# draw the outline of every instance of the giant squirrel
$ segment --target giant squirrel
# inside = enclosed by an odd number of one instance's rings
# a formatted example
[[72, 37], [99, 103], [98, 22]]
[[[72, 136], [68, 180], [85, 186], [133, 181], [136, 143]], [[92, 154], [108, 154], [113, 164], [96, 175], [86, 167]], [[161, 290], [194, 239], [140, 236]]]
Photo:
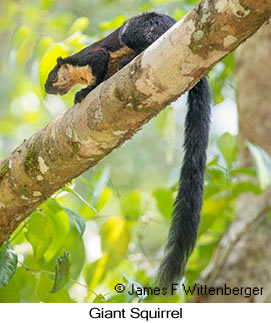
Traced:
[[[161, 286], [167, 286], [171, 283], [180, 279], [183, 275], [188, 258], [192, 251], [196, 242], [202, 204], [203, 188], [206, 159], [206, 151], [208, 143], [210, 116], [210, 96], [208, 82], [204, 76], [188, 93], [188, 110], [185, 122], [185, 136], [184, 147], [185, 153], [182, 166], [177, 195], [174, 205], [173, 216], [168, 239], [165, 258], [160, 266], [158, 275]], [[76, 93], [74, 103], [80, 103], [90, 91], [103, 81], [111, 76], [149, 46], [177, 22], [167, 15], [150, 12], [132, 18], [124, 22], [122, 26], [111, 33], [105, 38], [90, 45], [79, 52], [65, 58], [58, 57], [56, 65], [49, 74], [45, 87], [47, 93], [64, 95], [74, 86], [78, 84], [84, 84], [88, 86]]]

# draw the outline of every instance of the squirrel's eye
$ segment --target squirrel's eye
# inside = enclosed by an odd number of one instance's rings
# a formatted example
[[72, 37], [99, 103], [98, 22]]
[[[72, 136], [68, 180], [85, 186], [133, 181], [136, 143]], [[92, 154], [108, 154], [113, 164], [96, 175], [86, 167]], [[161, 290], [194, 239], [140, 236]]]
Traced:
[[53, 82], [57, 81], [57, 73], [56, 75], [55, 73], [51, 75], [51, 79]]

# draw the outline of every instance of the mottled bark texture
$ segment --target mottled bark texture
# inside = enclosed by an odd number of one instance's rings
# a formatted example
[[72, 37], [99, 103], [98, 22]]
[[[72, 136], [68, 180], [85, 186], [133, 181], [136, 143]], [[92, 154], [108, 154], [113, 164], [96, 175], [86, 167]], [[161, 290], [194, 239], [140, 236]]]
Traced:
[[[211, 263], [202, 276], [201, 281], [211, 286], [217, 286], [225, 284], [232, 287], [243, 287], [247, 286], [256, 287], [263, 287], [263, 295], [258, 295], [246, 298], [242, 296], [213, 296], [197, 299], [206, 302], [271, 302], [271, 259], [270, 236], [271, 221], [267, 214], [271, 207], [271, 188], [268, 188], [265, 193], [260, 195], [244, 194], [240, 197], [237, 204], [236, 217], [229, 230], [222, 239], [220, 246]], [[252, 161], [248, 152], [244, 147], [244, 141], [248, 140], [262, 147], [271, 155], [271, 59], [271, 24], [266, 24], [236, 52], [237, 66], [236, 73], [240, 131], [239, 136], [241, 151], [239, 157], [240, 166], [251, 166]], [[259, 230], [260, 224], [268, 230]]]
[[148, 121], [185, 91], [190, 88], [214, 65], [251, 35], [267, 20], [271, 13], [271, 0], [206, 0], [201, 2], [180, 21], [132, 63], [91, 92], [81, 104], [72, 107], [25, 142], [6, 158], [0, 165], [0, 244], [7, 239], [20, 222], [38, 205], [66, 183], [97, 163], [102, 158], [128, 139]]

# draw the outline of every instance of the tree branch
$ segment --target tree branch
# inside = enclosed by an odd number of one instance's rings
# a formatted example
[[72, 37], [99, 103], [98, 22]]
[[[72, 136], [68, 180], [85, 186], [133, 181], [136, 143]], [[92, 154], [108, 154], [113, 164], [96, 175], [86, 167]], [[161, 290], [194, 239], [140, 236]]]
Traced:
[[254, 33], [267, 20], [271, 13], [271, 0], [205, 0], [200, 3], [142, 54], [131, 63], [111, 78], [93, 90], [81, 104], [72, 107], [26, 141], [0, 163], [0, 244], [7, 239], [14, 229], [42, 202], [66, 183], [97, 163], [102, 158], [129, 138], [160, 111], [191, 87], [218, 62]]

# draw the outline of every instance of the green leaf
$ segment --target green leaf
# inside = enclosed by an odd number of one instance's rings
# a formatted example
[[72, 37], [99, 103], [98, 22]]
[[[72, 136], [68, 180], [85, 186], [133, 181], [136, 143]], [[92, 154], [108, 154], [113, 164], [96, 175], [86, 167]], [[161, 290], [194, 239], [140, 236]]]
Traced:
[[50, 198], [46, 202], [42, 204], [43, 213], [47, 215], [53, 224], [53, 230], [52, 241], [49, 247], [46, 251], [44, 255], [47, 261], [50, 261], [59, 251], [62, 248], [63, 244], [67, 238], [67, 236], [70, 231], [70, 225], [69, 218], [67, 214], [63, 208], [54, 199]]
[[53, 42], [52, 38], [46, 36], [42, 38], [37, 42], [37, 43], [35, 51], [37, 58], [40, 59], [52, 44]]
[[36, 43], [37, 37], [37, 35], [36, 34], [32, 32], [29, 36], [25, 38], [20, 46], [17, 51], [17, 60], [18, 64], [22, 66], [26, 64], [28, 60], [32, 57], [34, 47]]
[[260, 147], [249, 142], [247, 142], [247, 145], [252, 156], [256, 167], [257, 176], [259, 180], [260, 188], [265, 189], [271, 182], [271, 159], [269, 155], [261, 148]]
[[236, 176], [240, 174], [243, 174], [255, 177], [257, 176], [257, 174], [255, 170], [256, 169], [246, 168], [238, 168], [234, 169], [229, 172], [231, 177]]
[[140, 193], [136, 192], [132, 192], [124, 197], [121, 202], [121, 208], [122, 212], [124, 215], [125, 216], [137, 218], [140, 216], [141, 212], [141, 198]]
[[126, 19], [124, 16], [120, 15], [121, 16], [116, 16], [114, 19], [109, 22], [103, 22], [99, 24], [99, 27], [103, 30], [115, 29], [120, 27]]
[[29, 37], [32, 33], [31, 27], [24, 25], [17, 29], [17, 30], [14, 35], [13, 40], [14, 46], [17, 50], [19, 48], [25, 39]]
[[209, 159], [208, 157], [207, 166], [207, 167], [216, 166], [218, 165], [219, 157], [220, 156], [217, 155], [213, 156]]
[[36, 290], [37, 294], [41, 302], [52, 303], [74, 303], [74, 300], [70, 298], [68, 291], [64, 288], [55, 293], [50, 293], [50, 289], [52, 285], [52, 281], [47, 275], [43, 274], [41, 274], [39, 280]]
[[72, 34], [78, 31], [82, 31], [87, 28], [87, 27], [89, 24], [89, 19], [86, 17], [80, 17], [76, 19], [72, 25], [70, 29], [70, 33]]
[[98, 216], [98, 213], [96, 209], [91, 205], [78, 193], [69, 187], [67, 186], [66, 186], [62, 188], [62, 191], [66, 191], [73, 194], [74, 195], [90, 208], [90, 209], [94, 211], [97, 216]]
[[202, 212], [202, 216], [200, 225], [199, 230], [199, 235], [200, 235], [208, 230], [218, 219], [218, 215], [219, 213], [220, 217], [224, 215], [224, 213], [228, 206], [229, 201], [225, 198], [222, 198], [218, 199], [211, 199], [205, 200], [203, 205]]
[[[20, 302], [20, 299], [23, 302], [35, 303], [40, 302], [40, 300], [36, 293], [36, 283], [39, 275], [31, 274], [26, 268], [28, 267], [18, 267], [14, 276], [10, 281], [8, 285], [0, 289], [0, 303], [7, 301], [6, 297], [10, 299], [11, 303], [12, 298], [14, 299], [13, 302]], [[26, 258], [26, 254], [24, 252], [24, 261], [28, 262], [31, 257], [32, 260], [32, 256]], [[3, 298], [1, 300], [1, 291]], [[51, 284], [50, 288], [52, 286], [52, 282]], [[19, 300], [15, 300], [18, 299], [19, 297]], [[15, 286], [15, 291], [14, 289]]]
[[74, 226], [68, 237], [63, 244], [63, 249], [65, 250], [69, 250], [70, 256], [70, 261], [72, 264], [70, 271], [70, 275], [72, 279], [77, 279], [85, 263], [86, 258], [85, 255], [85, 249], [84, 242], [82, 238], [77, 230]]
[[68, 208], [64, 207], [62, 208], [65, 210], [69, 217], [70, 222], [72, 222], [75, 226], [80, 235], [81, 238], [85, 230], [86, 225], [85, 222], [84, 218], [76, 212]]
[[70, 275], [70, 268], [69, 253], [64, 250], [64, 254], [63, 256], [59, 256], [57, 260], [57, 264], [55, 270], [56, 273], [55, 278], [54, 285], [50, 293], [55, 293], [65, 286], [65, 284], [69, 281]]
[[169, 219], [171, 218], [171, 214], [173, 210], [174, 200], [172, 191], [167, 189], [159, 189], [153, 192], [153, 194], [156, 200], [157, 206], [162, 215], [166, 218]]
[[95, 175], [93, 179], [95, 183], [94, 188], [93, 195], [92, 197], [95, 204], [103, 190], [107, 184], [109, 180], [110, 171], [109, 167], [105, 167], [102, 171], [100, 171], [96, 174]]
[[101, 211], [103, 208], [110, 200], [113, 196], [112, 188], [111, 190], [109, 187], [105, 187], [101, 194], [100, 194], [96, 207], [98, 211]]
[[262, 191], [260, 187], [256, 185], [251, 182], [241, 182], [239, 183], [233, 183], [232, 188], [232, 196], [235, 197], [236, 197], [241, 194], [247, 192], [251, 192], [255, 194], [260, 194]]
[[15, 272], [17, 267], [17, 254], [6, 246], [2, 250], [0, 254], [0, 288], [1, 288], [8, 284], [9, 280], [11, 279]]
[[18, 286], [17, 281], [14, 279], [17, 275], [17, 271], [16, 274], [13, 279], [9, 281], [8, 285], [5, 286], [0, 288], [0, 303], [19, 303], [20, 301], [20, 295], [22, 291]]
[[106, 275], [106, 271], [108, 268], [108, 257], [109, 259], [108, 253], [103, 253], [101, 257], [99, 259], [92, 263], [85, 266], [84, 273], [84, 278], [88, 285], [91, 289], [95, 289], [99, 283], [103, 280]]
[[39, 68], [40, 84], [43, 89], [46, 80], [49, 73], [53, 68], [56, 64], [56, 61], [59, 56], [64, 57], [68, 56], [68, 51], [66, 47], [62, 44], [54, 44], [49, 47], [49, 48], [44, 54], [40, 62]]
[[102, 246], [102, 250], [109, 253], [111, 258], [118, 261], [125, 256], [128, 250], [129, 240], [130, 236], [129, 231], [128, 224], [127, 220], [123, 217], [119, 216], [110, 216], [107, 220], [103, 225], [101, 230]]
[[33, 249], [34, 253], [34, 257], [37, 259], [41, 259], [51, 243], [54, 230], [53, 225], [50, 219], [46, 216], [36, 212], [32, 214], [27, 224], [27, 230], [24, 235], [31, 245]]
[[231, 168], [233, 163], [236, 159], [237, 153], [237, 140], [236, 136], [234, 136], [228, 133], [224, 133], [218, 140], [218, 146], [226, 163], [228, 168]]

